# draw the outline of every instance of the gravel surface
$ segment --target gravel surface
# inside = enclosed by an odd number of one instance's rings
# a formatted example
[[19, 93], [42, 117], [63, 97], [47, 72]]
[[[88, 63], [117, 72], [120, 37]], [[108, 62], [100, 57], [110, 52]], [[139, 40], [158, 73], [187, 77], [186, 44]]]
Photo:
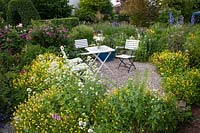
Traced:
[[161, 77], [157, 73], [155, 68], [152, 64], [148, 63], [133, 62], [135, 63], [136, 68], [135, 70], [132, 66], [130, 72], [128, 72], [128, 68], [121, 66], [118, 70], [118, 66], [120, 62], [118, 59], [115, 59], [112, 61], [104, 63], [112, 70], [112, 74], [109, 70], [109, 69], [104, 66], [105, 67], [102, 67], [100, 74], [103, 79], [107, 79], [106, 80], [111, 82], [111, 85], [116, 86], [118, 87], [126, 84], [129, 78], [133, 78], [132, 79], [136, 78], [138, 74], [142, 77], [140, 78], [145, 78], [145, 74], [147, 71], [147, 82], [148, 88], [152, 89], [156, 89], [162, 92], [160, 83], [161, 81]]

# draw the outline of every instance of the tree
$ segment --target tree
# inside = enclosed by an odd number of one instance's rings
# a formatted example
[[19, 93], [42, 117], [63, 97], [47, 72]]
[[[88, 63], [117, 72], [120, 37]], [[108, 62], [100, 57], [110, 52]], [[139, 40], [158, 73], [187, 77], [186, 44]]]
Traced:
[[109, 19], [109, 18], [112, 14], [112, 9], [113, 11], [112, 4], [110, 1], [111, 0], [80, 0], [80, 8], [76, 10], [76, 11], [75, 15], [79, 17], [80, 20], [84, 21], [95, 22], [107, 19]]
[[42, 19], [48, 19], [57, 18], [68, 17], [72, 14], [71, 13], [73, 7], [68, 4], [69, 2], [69, 0], [32, 0], [32, 3], [33, 1], [35, 7], [38, 11]]
[[157, 16], [158, 11], [160, 7], [159, 4], [159, 0], [150, 0], [152, 1], [146, 0], [123, 0], [122, 3], [122, 7], [121, 14], [124, 14], [130, 16], [130, 21], [133, 25], [134, 24], [141, 26], [147, 26], [152, 22], [154, 21]]

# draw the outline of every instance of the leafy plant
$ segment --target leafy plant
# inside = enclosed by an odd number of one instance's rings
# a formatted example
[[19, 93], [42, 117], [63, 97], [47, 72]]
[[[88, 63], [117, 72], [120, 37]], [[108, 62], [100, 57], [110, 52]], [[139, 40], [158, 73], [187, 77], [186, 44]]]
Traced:
[[184, 72], [179, 74], [175, 74], [165, 78], [164, 77], [163, 88], [168, 92], [174, 93], [177, 98], [177, 99], [182, 100], [187, 102], [187, 104], [199, 104], [200, 102], [199, 96], [200, 92], [200, 72], [198, 69], [190, 69]]
[[136, 54], [136, 60], [140, 60], [145, 61], [149, 60], [149, 57], [154, 53], [158, 52], [162, 52], [162, 51], [167, 49], [167, 47], [166, 28], [163, 27], [158, 23], [151, 26], [151, 27], [145, 30], [144, 28], [142, 32], [141, 30], [141, 39], [140, 46], [137, 53]]
[[22, 50], [19, 56], [20, 56], [19, 66], [18, 66], [20, 70], [25, 66], [28, 65], [30, 65], [33, 60], [34, 59], [40, 54], [42, 54], [46, 52], [47, 50], [43, 47], [39, 46], [41, 45], [36, 45], [29, 44], [25, 45], [22, 49]]
[[175, 26], [167, 28], [167, 41], [168, 49], [173, 52], [180, 51], [184, 51], [184, 46], [183, 46], [186, 40], [186, 36], [190, 28], [189, 26], [185, 25], [184, 26], [180, 27], [182, 26]]
[[162, 76], [168, 76], [181, 73], [185, 71], [188, 68], [188, 64], [189, 60], [188, 55], [181, 52], [174, 52], [164, 51], [164, 52], [152, 54], [154, 55], [151, 58], [151, 62], [155, 65]]
[[107, 0], [80, 0], [79, 9], [77, 9], [75, 15], [82, 21], [97, 22], [101, 20], [108, 20], [110, 16], [111, 18], [112, 12], [112, 5], [111, 1]]
[[197, 31], [194, 31], [189, 34], [188, 35], [186, 41], [184, 45], [184, 47], [188, 53], [189, 55], [189, 65], [192, 67], [200, 68], [200, 52], [199, 54], [200, 46], [200, 36], [199, 38], [200, 32], [198, 31], [199, 27], [200, 26], [194, 26], [193, 28]]
[[94, 124], [95, 122], [94, 129], [95, 132], [171, 132], [176, 131], [179, 122], [182, 122], [184, 119], [184, 113], [181, 113], [179, 109], [176, 105], [176, 100], [173, 95], [167, 94], [164, 96], [159, 93], [160, 92], [154, 91], [152, 92], [143, 85], [145, 84], [140, 81], [142, 80], [137, 80], [136, 82], [130, 81], [128, 86], [123, 87], [119, 89], [115, 89], [111, 94], [107, 94], [106, 98], [99, 101], [98, 105], [94, 111], [95, 113]]
[[75, 39], [87, 39], [90, 45], [91, 41], [92, 43], [93, 37], [93, 33], [94, 31], [92, 27], [90, 26], [84, 25], [81, 25], [77, 26], [73, 28], [72, 29], [69, 34], [69, 36], [73, 42]]

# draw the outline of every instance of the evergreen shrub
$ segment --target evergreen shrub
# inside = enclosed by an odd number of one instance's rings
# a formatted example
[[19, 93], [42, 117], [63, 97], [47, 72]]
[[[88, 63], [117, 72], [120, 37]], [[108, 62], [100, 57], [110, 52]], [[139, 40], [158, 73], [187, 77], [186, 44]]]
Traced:
[[40, 19], [39, 13], [38, 12], [34, 6], [31, 0], [11, 0], [8, 4], [7, 17], [8, 23], [13, 24], [11, 25], [16, 25], [20, 23], [21, 23], [25, 26], [29, 25], [30, 23], [31, 25], [31, 19], [35, 20]]

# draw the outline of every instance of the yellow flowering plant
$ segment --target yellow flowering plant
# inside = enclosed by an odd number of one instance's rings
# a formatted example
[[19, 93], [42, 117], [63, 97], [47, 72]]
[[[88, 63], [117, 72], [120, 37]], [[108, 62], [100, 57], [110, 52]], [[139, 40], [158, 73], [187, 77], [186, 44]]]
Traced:
[[59, 84], [60, 86], [63, 82], [63, 80], [72, 80], [69, 75], [73, 75], [73, 74], [66, 65], [64, 65], [62, 58], [56, 56], [56, 55], [50, 53], [46, 53], [42, 55], [38, 55], [36, 59], [32, 61], [31, 65], [29, 66], [25, 66], [24, 69], [21, 70], [21, 72], [17, 78], [13, 80], [13, 88], [16, 90], [21, 90], [21, 96], [19, 93], [19, 99], [15, 99], [22, 101], [27, 98], [28, 94], [37, 92], [41, 92], [41, 90], [43, 90], [50, 87], [50, 86]]
[[175, 74], [165, 78], [164, 77], [164, 81], [162, 85], [166, 92], [170, 92], [174, 94], [177, 98], [179, 100], [187, 101], [185, 102], [188, 104], [199, 104], [200, 102], [200, 96], [199, 98], [200, 92], [200, 71], [197, 69], [190, 69], [180, 74]]
[[[56, 56], [53, 54], [47, 53], [43, 55], [39, 55], [33, 62], [29, 69], [19, 76], [20, 77], [13, 82], [16, 90], [17, 89], [25, 90], [28, 99], [15, 108], [16, 110], [13, 115], [13, 120], [12, 122], [17, 132], [76, 132], [80, 132], [93, 131], [92, 125], [90, 121], [91, 117], [90, 116], [91, 112], [96, 105], [98, 99], [104, 97], [104, 93], [106, 88], [96, 79], [88, 76], [81, 80], [78, 75], [70, 70], [67, 65], [63, 63], [62, 58]], [[33, 92], [37, 92], [34, 95]]]
[[188, 65], [189, 59], [187, 54], [180, 52], [174, 52], [164, 51], [160, 53], [154, 53], [151, 57], [151, 62], [156, 66], [158, 70], [162, 77], [163, 76], [167, 76], [172, 75], [176, 73], [181, 73], [185, 71], [188, 67]]

